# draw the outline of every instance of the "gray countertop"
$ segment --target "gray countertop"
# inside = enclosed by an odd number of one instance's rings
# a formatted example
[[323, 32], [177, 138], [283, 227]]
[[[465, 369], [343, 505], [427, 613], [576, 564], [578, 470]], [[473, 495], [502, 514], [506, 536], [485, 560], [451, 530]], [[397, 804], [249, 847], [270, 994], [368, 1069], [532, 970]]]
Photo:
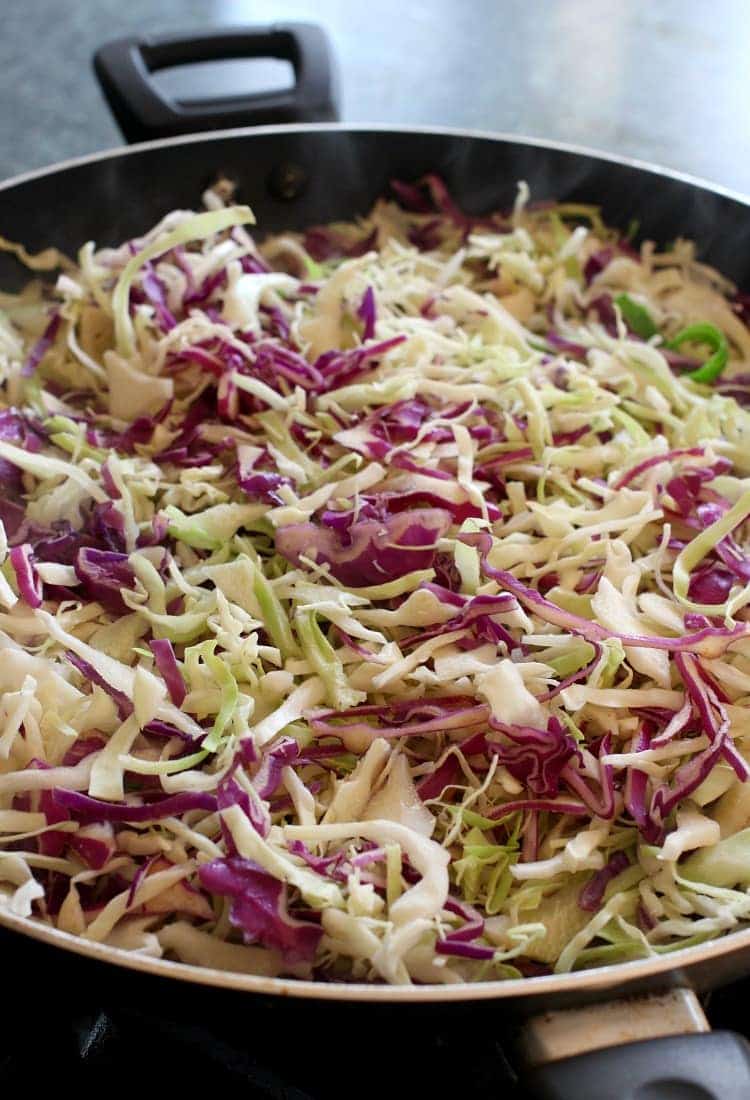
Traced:
[[372, 0], [318, 0], [314, 3], [262, 0], [71, 0], [4, 0], [0, 52], [0, 177], [122, 142], [96, 86], [89, 61], [95, 48], [107, 39], [121, 35], [295, 19], [321, 22], [328, 29], [338, 58], [342, 92], [341, 119], [491, 129], [569, 141], [640, 158], [700, 176], [750, 193], [750, 11], [746, 0], [614, 0]]

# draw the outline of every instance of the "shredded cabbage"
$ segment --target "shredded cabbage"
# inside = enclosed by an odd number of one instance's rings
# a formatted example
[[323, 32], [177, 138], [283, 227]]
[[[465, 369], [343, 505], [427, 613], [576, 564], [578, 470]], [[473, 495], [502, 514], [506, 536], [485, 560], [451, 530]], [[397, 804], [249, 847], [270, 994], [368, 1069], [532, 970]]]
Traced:
[[[574, 969], [658, 954], [722, 934], [750, 916], [750, 413], [746, 410], [750, 355], [746, 301], [683, 240], [663, 252], [647, 241], [638, 252], [589, 205], [531, 203], [524, 184], [511, 214], [469, 218], [433, 176], [381, 200], [364, 220], [254, 242], [251, 211], [208, 192], [208, 212], [173, 211], [143, 237], [109, 249], [86, 244], [56, 283], [1, 297], [0, 322], [0, 905], [88, 939], [222, 969], [332, 981], [462, 982]], [[36, 270], [60, 260], [0, 242]]]

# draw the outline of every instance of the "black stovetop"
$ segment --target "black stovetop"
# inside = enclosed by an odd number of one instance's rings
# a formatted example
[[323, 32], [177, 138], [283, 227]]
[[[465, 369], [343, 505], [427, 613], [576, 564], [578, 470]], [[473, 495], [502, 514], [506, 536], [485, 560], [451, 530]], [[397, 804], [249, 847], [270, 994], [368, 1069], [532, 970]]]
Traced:
[[[504, 1100], [524, 1100], [509, 1059], [514, 1021], [498, 1001], [459, 1006], [376, 1006], [259, 998], [161, 980], [89, 961], [0, 930], [0, 956], [5, 966], [3, 1027], [0, 1033], [0, 1096], [41, 1095], [46, 1085], [63, 1083], [76, 1095], [98, 1095], [118, 1084], [178, 1095], [200, 1095], [202, 1089], [240, 1086], [243, 1097], [279, 1100], [338, 1100], [376, 1096], [389, 1100], [407, 1096], [494, 1096]], [[735, 1029], [750, 1037], [750, 979], [711, 994], [706, 1006], [713, 1027]]]

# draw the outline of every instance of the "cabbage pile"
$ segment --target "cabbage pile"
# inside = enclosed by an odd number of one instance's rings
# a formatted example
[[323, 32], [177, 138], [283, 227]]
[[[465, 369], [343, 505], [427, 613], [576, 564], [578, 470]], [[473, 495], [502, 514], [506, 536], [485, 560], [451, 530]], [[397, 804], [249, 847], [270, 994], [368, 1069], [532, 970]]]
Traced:
[[172, 211], [146, 235], [113, 249], [84, 244], [75, 263], [52, 251], [34, 257], [3, 241], [33, 268], [61, 273], [0, 297], [0, 906], [94, 942], [232, 971], [332, 981], [457, 983], [557, 972], [667, 953], [725, 933], [750, 917], [750, 413], [750, 299], [697, 259], [691, 242], [635, 247], [588, 205], [531, 201], [522, 183], [513, 210], [477, 219], [461, 212], [437, 177], [400, 184], [362, 220], [256, 241], [247, 232], [254, 219], [221, 182], [204, 196], [205, 212]]

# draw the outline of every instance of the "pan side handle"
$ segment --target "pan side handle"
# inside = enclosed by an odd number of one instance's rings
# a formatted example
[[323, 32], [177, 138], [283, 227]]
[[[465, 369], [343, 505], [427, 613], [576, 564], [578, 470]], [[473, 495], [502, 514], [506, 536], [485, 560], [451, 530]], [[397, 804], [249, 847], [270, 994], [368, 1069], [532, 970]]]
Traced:
[[711, 1032], [698, 1000], [690, 990], [676, 989], [663, 994], [626, 999], [537, 1016], [527, 1023], [521, 1039], [521, 1055], [526, 1068], [523, 1084], [540, 1100], [746, 1100], [750, 1095], [750, 1044], [742, 1037], [730, 1032]]
[[[321, 26], [305, 23], [287, 23], [279, 25], [227, 27], [204, 33], [122, 38], [108, 42], [98, 49], [94, 57], [94, 71], [109, 106], [127, 142], [134, 142], [204, 131], [251, 125], [337, 120], [338, 114], [338, 89], [335, 62], [329, 41]], [[169, 67], [221, 60], [279, 59], [291, 63], [294, 73], [294, 85], [288, 89], [182, 102], [160, 92], [153, 74]]]

